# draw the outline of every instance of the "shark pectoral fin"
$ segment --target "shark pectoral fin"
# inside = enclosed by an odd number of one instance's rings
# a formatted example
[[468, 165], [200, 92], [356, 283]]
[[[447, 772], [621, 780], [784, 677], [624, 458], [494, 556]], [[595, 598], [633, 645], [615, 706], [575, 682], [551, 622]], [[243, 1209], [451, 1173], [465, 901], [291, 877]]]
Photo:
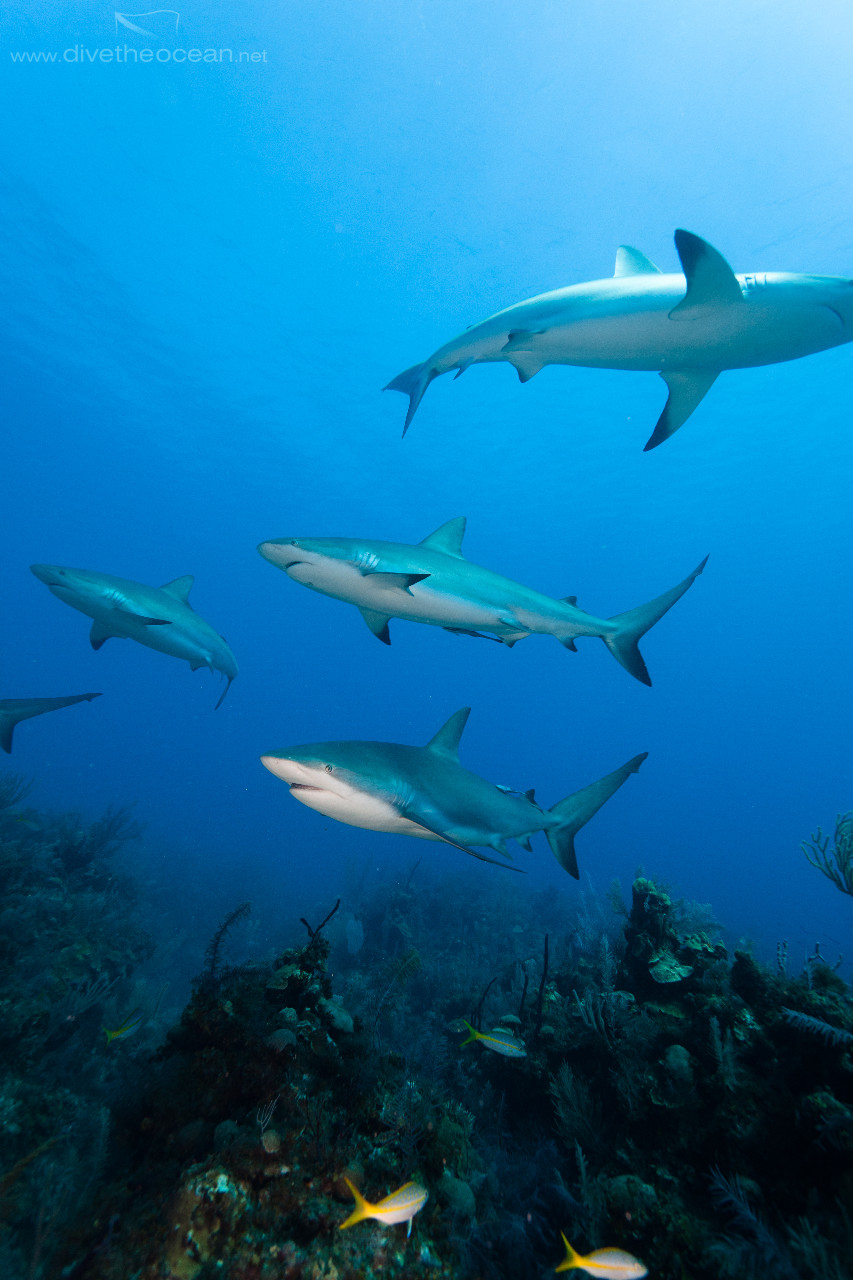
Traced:
[[459, 558], [465, 559], [462, 552], [462, 543], [466, 528], [466, 517], [457, 517], [448, 521], [422, 540], [419, 545]]
[[[508, 866], [506, 862], [491, 858], [477, 850], [458, 841], [451, 835], [443, 830], [433, 818], [425, 817], [414, 807], [409, 807], [402, 811], [405, 817], [435, 835], [443, 842], [479, 860], [514, 871], [524, 873], [520, 867]], [[507, 851], [506, 856], [510, 857]]]
[[165, 591], [189, 607], [189, 594], [194, 582], [194, 575], [184, 575], [162, 586], [161, 590]]
[[454, 761], [458, 761], [458, 751], [460, 740], [471, 711], [471, 707], [463, 707], [451, 716], [427, 744], [427, 748], [443, 755], [448, 756]]
[[660, 269], [645, 255], [631, 246], [621, 245], [617, 250], [614, 274], [615, 278], [648, 274], [660, 274]]
[[568, 638], [561, 640], [561, 644], [568, 650], [572, 652], [577, 652], [577, 647], [573, 637], [568, 637]]
[[171, 625], [171, 621], [167, 619], [162, 619], [140, 614], [134, 610], [126, 608], [123, 606], [116, 606], [116, 611], [125, 614], [140, 623], [147, 626], [158, 625]]
[[429, 574], [393, 573], [378, 571], [368, 571], [364, 572], [363, 576], [371, 578], [372, 584], [383, 589], [398, 589], [410, 594], [410, 587], [432, 576]]
[[688, 320], [697, 318], [700, 313], [698, 309], [708, 306], [744, 304], [744, 297], [741, 287], [731, 267], [722, 255], [702, 238], [679, 228], [675, 233], [675, 243], [687, 283], [685, 297], [668, 313], [671, 320]]
[[389, 626], [390, 616], [360, 607], [359, 611], [371, 632], [386, 645], [391, 645]]
[[90, 630], [90, 644], [93, 650], [98, 651], [108, 639], [115, 637], [115, 633], [102, 623], [98, 621], [94, 621]]
[[704, 397], [718, 376], [717, 371], [695, 370], [667, 370], [660, 373], [669, 390], [668, 398], [654, 431], [644, 447], [644, 451], [648, 451], [656, 447], [671, 436], [688, 419]]
[[455, 627], [443, 627], [444, 630], [452, 634], [477, 638], [484, 638], [498, 643], [502, 643], [500, 638], [483, 632]]

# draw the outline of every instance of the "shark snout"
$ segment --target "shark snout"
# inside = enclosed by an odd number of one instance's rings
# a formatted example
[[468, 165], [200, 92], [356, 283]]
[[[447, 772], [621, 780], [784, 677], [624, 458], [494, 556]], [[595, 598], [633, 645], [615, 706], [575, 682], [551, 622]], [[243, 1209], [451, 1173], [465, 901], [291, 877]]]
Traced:
[[43, 583], [48, 586], [59, 585], [66, 575], [64, 570], [56, 566], [44, 564], [34, 564], [29, 567], [34, 576]]
[[276, 566], [286, 571], [292, 564], [300, 562], [304, 558], [297, 544], [291, 540], [273, 540], [261, 542], [257, 548], [262, 557]]
[[276, 777], [285, 782], [291, 787], [312, 786], [312, 772], [300, 763], [292, 759], [275, 755], [263, 755], [260, 762]]
[[306, 566], [310, 569], [316, 569], [321, 559], [316, 552], [309, 550], [297, 540], [276, 540], [263, 542], [258, 545], [258, 551], [267, 561], [289, 574], [296, 566]]

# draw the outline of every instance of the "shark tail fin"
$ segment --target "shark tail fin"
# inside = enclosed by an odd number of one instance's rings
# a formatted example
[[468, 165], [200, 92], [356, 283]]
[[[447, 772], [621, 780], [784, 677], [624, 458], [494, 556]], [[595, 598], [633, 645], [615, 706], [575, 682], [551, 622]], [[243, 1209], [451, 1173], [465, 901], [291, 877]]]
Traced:
[[215, 706], [215, 710], [218, 710], [221, 706], [228, 692], [234, 677], [229, 675], [228, 674], [226, 686]]
[[348, 1218], [340, 1224], [339, 1229], [345, 1229], [355, 1224], [364, 1220], [370, 1216], [370, 1207], [371, 1207], [349, 1178], [343, 1178], [355, 1200], [354, 1209]]
[[574, 847], [574, 838], [577, 833], [621, 786], [631, 774], [637, 772], [649, 753], [643, 753], [634, 757], [618, 769], [557, 803], [548, 811], [559, 823], [545, 832], [553, 853], [562, 867], [574, 878], [579, 879], [579, 872]]
[[612, 617], [609, 621], [617, 625], [617, 630], [602, 637], [609, 650], [624, 669], [641, 682], [650, 686], [652, 682], [639, 648], [639, 640], [686, 592], [705, 567], [708, 557], [704, 558], [695, 570], [676, 586], [652, 600], [633, 609]]
[[404, 425], [403, 436], [405, 436], [417, 409], [431, 381], [438, 375], [436, 370], [431, 368], [426, 362], [407, 369], [392, 380], [383, 390], [392, 390], [399, 391], [409, 396], [410, 401]]

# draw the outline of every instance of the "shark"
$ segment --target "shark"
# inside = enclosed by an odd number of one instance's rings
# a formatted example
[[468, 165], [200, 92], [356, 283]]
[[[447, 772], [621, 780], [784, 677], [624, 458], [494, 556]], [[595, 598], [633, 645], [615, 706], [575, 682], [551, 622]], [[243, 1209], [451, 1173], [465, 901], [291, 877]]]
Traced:
[[719, 251], [696, 234], [680, 228], [673, 234], [682, 272], [664, 273], [638, 249], [623, 245], [617, 251], [614, 276], [546, 292], [500, 311], [441, 346], [427, 360], [404, 371], [383, 388], [409, 395], [404, 436], [431, 381], [455, 368], [457, 378], [473, 364], [506, 361], [514, 366], [523, 384], [549, 364], [657, 372], [667, 385], [667, 401], [644, 451], [656, 448], [688, 420], [722, 371], [785, 362], [853, 341], [853, 282], [850, 278], [777, 272], [736, 274]]
[[22, 721], [85, 701], [90, 701], [102, 695], [97, 692], [89, 692], [84, 694], [50, 698], [10, 699], [0, 700], [0, 745], [6, 753], [11, 753], [14, 728]]
[[287, 538], [260, 543], [259, 553], [294, 580], [316, 591], [357, 606], [370, 630], [385, 644], [390, 644], [389, 620], [394, 617], [440, 627], [455, 634], [495, 640], [510, 647], [531, 634], [551, 635], [573, 652], [577, 637], [599, 637], [623, 668], [647, 686], [652, 682], [638, 646], [639, 639], [682, 597], [705, 567], [707, 556], [684, 581], [645, 604], [607, 619], [580, 610], [576, 596], [554, 599], [467, 560], [461, 551], [467, 518], [458, 517], [448, 521], [417, 545], [339, 538]]
[[543, 831], [557, 860], [569, 876], [580, 878], [573, 840], [579, 831], [644, 761], [648, 753], [638, 754], [619, 768], [544, 810], [536, 801], [534, 789], [522, 792], [493, 784], [463, 767], [459, 760], [459, 743], [470, 713], [469, 706], [455, 712], [424, 747], [372, 741], [333, 741], [290, 747], [263, 755], [260, 762], [276, 777], [288, 784], [292, 796], [311, 809], [350, 826], [447, 843], [479, 860], [502, 866], [510, 866], [479, 851], [483, 846], [511, 859], [506, 841], [513, 840], [530, 852], [532, 835]]
[[187, 661], [193, 671], [206, 667], [225, 676], [226, 686], [216, 705], [218, 709], [238, 671], [236, 660], [225, 639], [195, 612], [189, 602], [189, 594], [195, 578], [191, 575], [182, 576], [160, 587], [152, 587], [132, 580], [94, 571], [46, 564], [33, 564], [30, 571], [59, 599], [93, 619], [90, 635], [91, 647], [98, 651], [109, 638], [132, 639], [152, 649]]

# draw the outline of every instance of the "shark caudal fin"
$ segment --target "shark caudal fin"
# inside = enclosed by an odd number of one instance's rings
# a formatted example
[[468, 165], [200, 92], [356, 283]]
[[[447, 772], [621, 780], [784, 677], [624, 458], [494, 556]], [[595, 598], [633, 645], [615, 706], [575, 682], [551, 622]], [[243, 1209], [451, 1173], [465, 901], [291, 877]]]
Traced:
[[649, 602], [608, 619], [617, 625], [617, 630], [601, 638], [616, 659], [631, 675], [649, 687], [652, 683], [644, 660], [639, 650], [639, 640], [685, 593], [705, 567], [708, 557], [705, 558], [696, 569], [678, 585]]
[[214, 709], [218, 710], [221, 706], [229, 690], [234, 677], [230, 675], [226, 675], [227, 682], [225, 687], [216, 704]]
[[403, 436], [405, 436], [417, 409], [430, 383], [439, 374], [425, 362], [406, 370], [393, 379], [383, 390], [390, 390], [399, 391], [409, 396], [410, 401], [404, 425]]
[[64, 708], [85, 701], [90, 702], [102, 694], [95, 692], [65, 697], [4, 700], [0, 701], [0, 747], [7, 753], [11, 753], [14, 729], [20, 722], [48, 712]]
[[580, 878], [574, 847], [574, 838], [577, 833], [621, 786], [631, 774], [636, 772], [649, 754], [645, 752], [634, 757], [620, 768], [557, 803], [548, 811], [560, 824], [545, 830], [547, 839], [558, 862], [575, 880]]

